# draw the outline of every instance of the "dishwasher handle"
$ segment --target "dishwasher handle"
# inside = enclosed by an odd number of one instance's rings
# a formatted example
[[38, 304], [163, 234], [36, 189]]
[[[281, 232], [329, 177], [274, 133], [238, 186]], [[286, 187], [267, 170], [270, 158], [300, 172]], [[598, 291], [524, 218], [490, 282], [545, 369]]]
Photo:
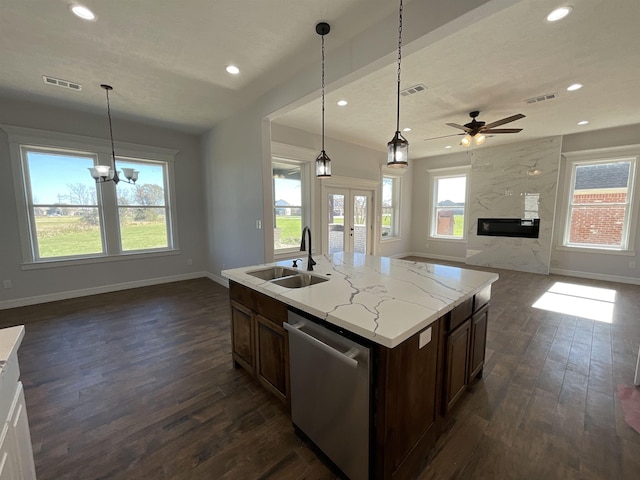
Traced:
[[298, 336], [304, 340], [315, 345], [330, 355], [339, 360], [340, 360], [353, 368], [357, 368], [359, 361], [354, 358], [359, 352], [357, 348], [352, 348], [344, 353], [341, 352], [329, 345], [301, 330], [302, 327], [304, 327], [304, 323], [293, 324], [285, 323], [283, 325], [286, 330], [291, 333]]

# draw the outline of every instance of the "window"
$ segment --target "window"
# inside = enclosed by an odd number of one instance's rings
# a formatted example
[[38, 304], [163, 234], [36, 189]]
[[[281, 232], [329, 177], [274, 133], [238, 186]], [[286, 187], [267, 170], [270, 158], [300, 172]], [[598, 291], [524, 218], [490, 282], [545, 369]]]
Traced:
[[383, 176], [382, 186], [381, 231], [381, 236], [382, 240], [399, 237], [399, 230], [400, 216], [399, 212], [400, 200], [400, 187], [401, 177]]
[[276, 253], [299, 250], [303, 225], [307, 224], [303, 202], [306, 197], [304, 190], [304, 180], [305, 173], [303, 165], [293, 161], [278, 160], [274, 159], [272, 163], [273, 177], [274, 249]]
[[443, 172], [432, 176], [433, 205], [432, 213], [431, 236], [435, 238], [458, 239], [465, 239], [465, 211], [466, 193], [467, 173], [448, 173]]
[[570, 170], [570, 180], [566, 222], [563, 245], [570, 247], [582, 247], [615, 250], [625, 250], [629, 249], [631, 209], [633, 198], [633, 190], [636, 161], [634, 157], [602, 160], [578, 160], [568, 163]]
[[124, 254], [168, 251], [176, 249], [172, 224], [175, 216], [170, 200], [169, 181], [174, 153], [168, 150], [133, 146], [120, 147], [116, 149], [133, 155], [117, 157], [117, 168], [132, 167], [140, 172], [137, 184], [113, 183], [96, 184], [87, 170], [95, 165], [110, 163], [110, 146], [98, 140], [35, 130], [2, 126], [8, 132], [16, 183], [22, 185], [22, 191], [16, 191], [25, 264], [85, 260]]
[[[101, 211], [97, 198], [95, 181], [89, 176], [87, 179], [88, 169], [94, 165], [94, 157], [87, 155], [30, 148], [24, 148], [23, 152], [25, 163], [24, 167], [27, 191], [29, 215], [33, 255], [35, 260], [63, 257], [77, 257], [87, 255], [104, 254], [104, 245], [102, 240]], [[58, 177], [59, 172], [73, 172], [65, 176], [65, 184], [51, 180]]]
[[122, 184], [118, 186], [117, 197], [121, 247], [123, 251], [132, 251], [149, 249], [168, 248], [170, 239], [168, 234], [170, 214], [168, 206], [166, 183], [166, 164], [161, 162], [153, 162], [138, 160], [130, 160], [118, 159], [118, 167], [123, 168], [133, 168], [139, 171], [140, 185]]

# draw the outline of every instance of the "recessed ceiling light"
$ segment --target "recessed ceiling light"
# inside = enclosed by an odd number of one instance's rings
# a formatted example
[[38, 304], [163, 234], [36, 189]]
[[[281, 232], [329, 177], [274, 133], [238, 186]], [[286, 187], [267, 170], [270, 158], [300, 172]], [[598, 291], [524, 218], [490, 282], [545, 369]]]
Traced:
[[234, 65], [229, 65], [226, 67], [226, 71], [231, 74], [236, 75], [240, 73], [240, 71], [238, 67]]
[[85, 6], [78, 4], [72, 4], [68, 6], [73, 13], [80, 18], [86, 20], [95, 20], [96, 18], [95, 14], [91, 10]]
[[446, 147], [445, 145], [445, 149], [450, 149], [453, 147], [451, 145], [447, 145]]
[[547, 15], [546, 20], [550, 22], [554, 22], [560, 20], [564, 18], [571, 13], [573, 8], [570, 6], [564, 6], [557, 8], [551, 12]]
[[410, 132], [412, 129], [408, 127], [407, 127], [402, 130], [405, 132]]
[[583, 120], [579, 122], [578, 121], [578, 125], [585, 125], [589, 123], [589, 121], [585, 120]]
[[349, 103], [345, 100], [339, 100], [337, 103], [337, 105], [341, 106], [345, 106]]
[[567, 86], [567, 91], [575, 91], [580, 89], [584, 86], [582, 84], [576, 83], [574, 84], [573, 84], [568, 87]]

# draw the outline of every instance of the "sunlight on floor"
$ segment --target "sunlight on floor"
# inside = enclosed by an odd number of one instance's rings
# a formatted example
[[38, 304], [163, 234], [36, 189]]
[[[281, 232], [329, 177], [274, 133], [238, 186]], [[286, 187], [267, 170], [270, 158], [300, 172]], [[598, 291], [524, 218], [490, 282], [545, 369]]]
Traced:
[[576, 316], [612, 324], [616, 293], [615, 290], [557, 282], [535, 302], [531, 307]]

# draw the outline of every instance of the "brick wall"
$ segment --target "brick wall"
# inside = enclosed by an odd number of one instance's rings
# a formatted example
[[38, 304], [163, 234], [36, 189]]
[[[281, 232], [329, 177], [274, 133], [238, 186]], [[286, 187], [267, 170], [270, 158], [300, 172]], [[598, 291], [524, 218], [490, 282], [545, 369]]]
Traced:
[[579, 244], [606, 245], [621, 245], [625, 210], [624, 205], [601, 205], [605, 203], [625, 202], [626, 196], [626, 189], [591, 189], [587, 190], [576, 190], [573, 197], [574, 203], [587, 204], [573, 207], [571, 220], [570, 243]]

